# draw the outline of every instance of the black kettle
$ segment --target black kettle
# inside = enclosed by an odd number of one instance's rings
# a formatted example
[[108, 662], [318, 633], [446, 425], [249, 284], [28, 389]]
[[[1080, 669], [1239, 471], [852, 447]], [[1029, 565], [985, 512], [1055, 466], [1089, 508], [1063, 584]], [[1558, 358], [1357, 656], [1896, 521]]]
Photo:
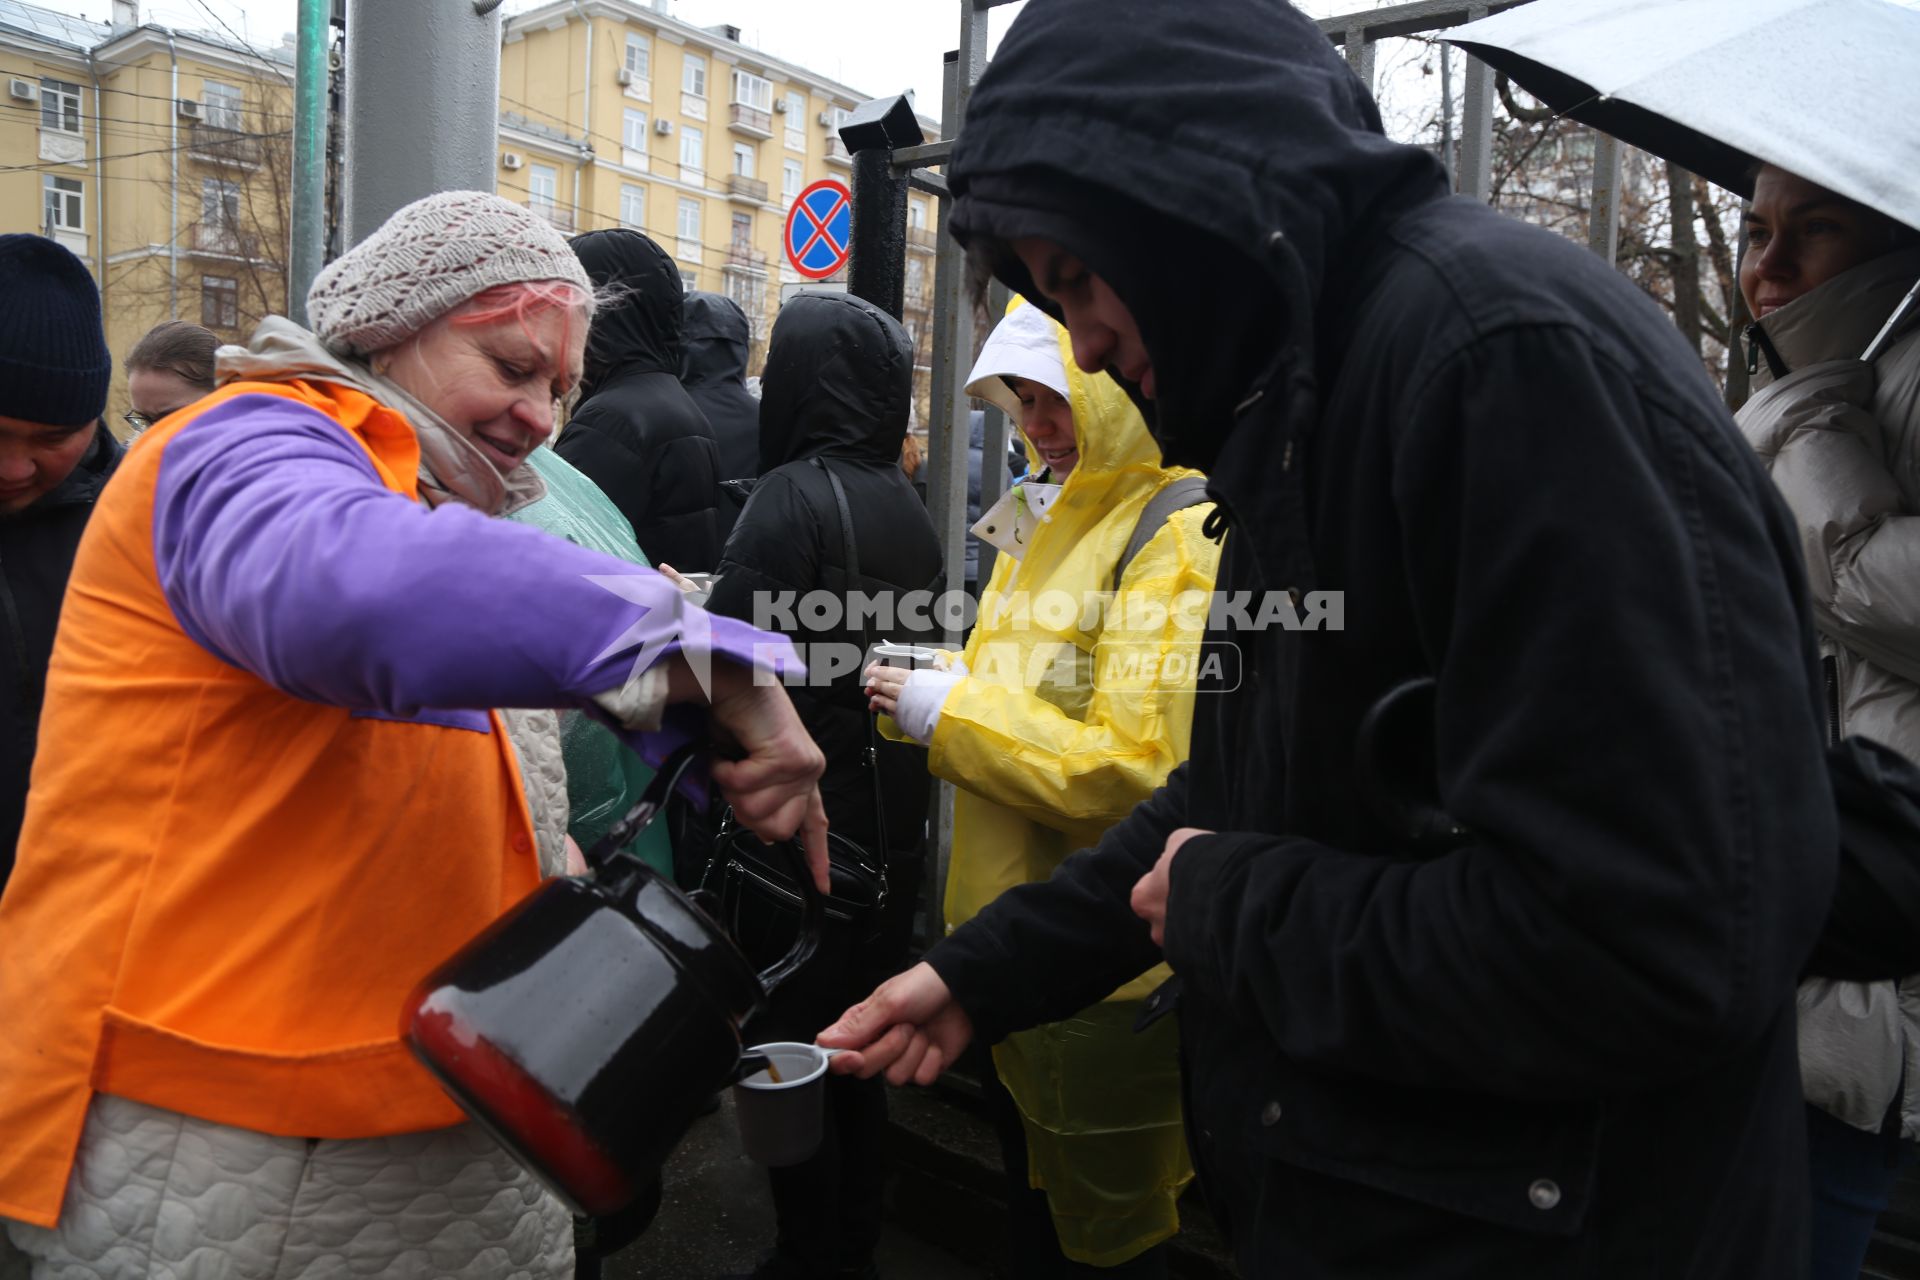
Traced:
[[404, 1003], [400, 1028], [412, 1051], [461, 1106], [581, 1216], [605, 1216], [621, 1209], [655, 1182], [661, 1165], [715, 1091], [766, 1063], [744, 1053], [738, 1027], [764, 1006], [771, 991], [809, 959], [819, 940], [820, 900], [796, 842], [783, 845], [805, 895], [799, 936], [786, 954], [758, 974], [697, 900], [622, 849], [660, 813], [695, 753], [688, 745], [664, 763], [641, 799], [586, 855], [595, 877], [550, 879], [424, 978]]

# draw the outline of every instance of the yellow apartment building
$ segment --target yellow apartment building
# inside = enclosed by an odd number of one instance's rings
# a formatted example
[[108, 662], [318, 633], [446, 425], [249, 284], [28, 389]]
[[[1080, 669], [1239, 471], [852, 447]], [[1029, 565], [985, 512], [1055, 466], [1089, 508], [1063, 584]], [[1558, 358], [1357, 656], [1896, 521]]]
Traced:
[[[188, 31], [141, 24], [134, 0], [115, 0], [113, 23], [87, 22], [19, 0], [0, 1], [0, 231], [36, 231], [61, 240], [89, 265], [102, 287], [109, 345], [118, 362], [150, 326], [170, 317], [197, 321], [238, 342], [263, 315], [285, 311], [291, 191], [292, 46], [248, 44], [232, 31]], [[675, 254], [688, 287], [724, 293], [740, 301], [754, 329], [750, 371], [757, 373], [774, 314], [785, 292], [811, 284], [788, 267], [781, 245], [787, 211], [796, 193], [821, 177], [850, 182], [850, 164], [836, 127], [865, 94], [743, 46], [736, 28], [696, 28], [636, 0], [560, 0], [508, 18], [503, 27], [497, 191], [540, 212], [566, 233], [623, 225], [643, 230]], [[919, 351], [916, 394], [923, 423], [927, 410], [935, 213], [929, 196], [912, 194], [905, 320]], [[109, 421], [126, 408], [124, 371], [116, 368]]]
[[[108, 344], [118, 362], [151, 325], [171, 317], [198, 321], [236, 339], [264, 315], [285, 310], [290, 160], [292, 49], [249, 50], [236, 38], [138, 25], [131, 3], [118, 4], [115, 25], [86, 22], [15, 0], [0, 1], [0, 231], [37, 231], [60, 240], [89, 265], [102, 288]], [[117, 368], [108, 421], [126, 408], [124, 372]]]

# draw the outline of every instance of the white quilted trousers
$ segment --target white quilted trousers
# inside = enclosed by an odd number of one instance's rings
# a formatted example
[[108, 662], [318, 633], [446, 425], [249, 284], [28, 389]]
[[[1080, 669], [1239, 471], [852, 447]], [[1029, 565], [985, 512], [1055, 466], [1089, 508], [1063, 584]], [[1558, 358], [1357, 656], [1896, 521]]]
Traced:
[[216, 1124], [107, 1095], [94, 1096], [59, 1225], [53, 1231], [16, 1222], [4, 1224], [20, 1257], [0, 1245], [0, 1280], [327, 1280], [372, 1277], [466, 1280], [569, 1280], [573, 1272], [572, 1221], [564, 1206], [474, 1124], [385, 1138], [345, 1140], [286, 1138]]

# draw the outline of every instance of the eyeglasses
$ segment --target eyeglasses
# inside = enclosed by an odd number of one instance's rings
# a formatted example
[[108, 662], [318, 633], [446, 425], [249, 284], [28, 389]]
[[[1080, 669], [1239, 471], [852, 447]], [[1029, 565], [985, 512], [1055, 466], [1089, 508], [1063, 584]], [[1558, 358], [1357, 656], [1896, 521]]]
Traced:
[[131, 409], [122, 414], [123, 421], [137, 434], [144, 432], [152, 426], [154, 420], [135, 410]]

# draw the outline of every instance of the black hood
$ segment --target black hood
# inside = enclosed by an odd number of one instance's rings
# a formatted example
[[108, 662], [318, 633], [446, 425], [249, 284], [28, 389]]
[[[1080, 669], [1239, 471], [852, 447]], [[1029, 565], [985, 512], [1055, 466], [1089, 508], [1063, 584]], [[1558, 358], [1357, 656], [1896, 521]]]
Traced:
[[683, 383], [689, 388], [728, 381], [744, 383], [750, 347], [750, 328], [744, 312], [737, 302], [724, 295], [705, 292], [693, 292], [686, 295], [684, 302], [683, 352], [680, 372]]
[[678, 377], [681, 359], [684, 292], [680, 272], [667, 252], [643, 233], [627, 229], [612, 229], [586, 233], [569, 241], [597, 290], [610, 291], [614, 296], [596, 313], [590, 333], [580, 397], [585, 400], [612, 376], [625, 373], [665, 372]]
[[913, 367], [911, 343], [899, 322], [873, 304], [848, 294], [800, 293], [783, 306], [772, 332], [763, 377], [760, 413], [760, 470], [762, 474], [788, 462], [815, 456], [857, 457], [887, 462], [898, 460], [908, 425]]
[[[1236, 405], [1280, 379], [1301, 412], [1311, 412], [1316, 337], [1360, 270], [1371, 237], [1409, 207], [1445, 195], [1445, 173], [1429, 153], [1385, 139], [1373, 99], [1311, 20], [1280, 0], [1210, 0], [1202, 5], [1158, 0], [1049, 0], [1028, 6], [1015, 20], [972, 97], [948, 175], [955, 199], [951, 226], [962, 243], [1036, 236], [1057, 242], [1110, 284], [1137, 320], [1155, 371], [1157, 401], [1141, 405], [1168, 462], [1208, 468], [1232, 425]], [[1016, 257], [994, 256], [995, 275], [1057, 316]]]

